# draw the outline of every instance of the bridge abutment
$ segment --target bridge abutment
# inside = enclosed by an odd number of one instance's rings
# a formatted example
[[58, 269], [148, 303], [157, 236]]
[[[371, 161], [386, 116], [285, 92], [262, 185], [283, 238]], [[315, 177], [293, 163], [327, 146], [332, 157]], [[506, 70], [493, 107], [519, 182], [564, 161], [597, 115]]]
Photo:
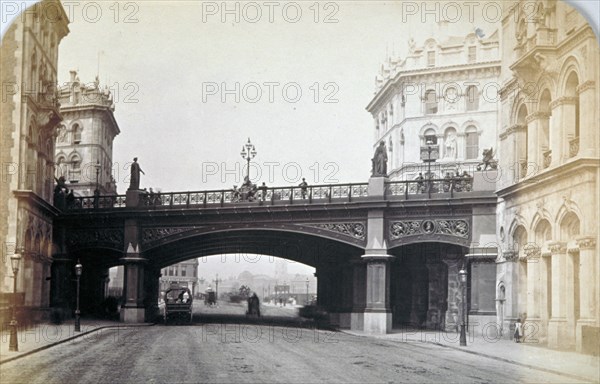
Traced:
[[136, 220], [125, 220], [124, 233], [125, 255], [121, 260], [124, 267], [124, 285], [123, 290], [124, 300], [124, 304], [121, 311], [121, 321], [127, 323], [140, 323], [146, 321], [146, 315], [145, 284], [146, 286], [145, 272], [147, 261], [141, 254], [140, 249], [140, 229]]

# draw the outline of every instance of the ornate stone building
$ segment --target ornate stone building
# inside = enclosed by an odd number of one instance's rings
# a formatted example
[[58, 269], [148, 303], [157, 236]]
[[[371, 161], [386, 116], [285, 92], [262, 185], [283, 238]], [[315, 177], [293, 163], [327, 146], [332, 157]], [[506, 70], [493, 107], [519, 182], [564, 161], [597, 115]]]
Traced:
[[[421, 174], [426, 179], [430, 169], [432, 179], [441, 179], [448, 173], [453, 176], [465, 172], [472, 176], [475, 172], [483, 149], [496, 148], [496, 134], [498, 102], [497, 87], [501, 67], [498, 31], [486, 37], [479, 31], [460, 36], [448, 36], [446, 23], [441, 21], [436, 38], [429, 38], [420, 46], [413, 40], [409, 41], [409, 52], [405, 58], [389, 58], [381, 67], [376, 80], [376, 94], [367, 107], [374, 120], [374, 148], [384, 141], [388, 152], [388, 176], [390, 181], [415, 180]], [[390, 285], [390, 302], [394, 326], [404, 325], [452, 330], [457, 329], [461, 298], [457, 274], [460, 268], [469, 268], [471, 290], [469, 294], [471, 322], [480, 326], [494, 320], [495, 270], [494, 260], [496, 256], [495, 225], [484, 220], [478, 224], [485, 235], [475, 239], [469, 247], [440, 242], [404, 244], [400, 241], [391, 252], [395, 259], [391, 266]], [[398, 233], [391, 232], [391, 238], [400, 240], [406, 232], [406, 225], [419, 225], [417, 221], [399, 223]], [[494, 215], [492, 207], [490, 212], [473, 212], [474, 226], [480, 215]], [[442, 216], [435, 226], [455, 222]], [[492, 180], [487, 189], [495, 190]], [[430, 157], [436, 161], [426, 164]]]
[[121, 132], [114, 116], [114, 105], [111, 94], [107, 87], [100, 89], [98, 78], [93, 83], [85, 84], [80, 81], [75, 71], [70, 71], [70, 80], [60, 89], [60, 110], [64, 120], [59, 126], [55, 149], [56, 177], [64, 176], [67, 180], [69, 189], [73, 189], [75, 196], [91, 196], [98, 187], [100, 195], [116, 194], [116, 184], [112, 175], [112, 165], [113, 143], [115, 136]]
[[3, 169], [0, 187], [0, 242], [2, 246], [2, 266], [0, 270], [0, 289], [2, 293], [13, 292], [13, 276], [9, 257], [18, 252], [22, 257], [18, 274], [18, 292], [24, 292], [24, 307], [34, 313], [28, 318], [36, 318], [35, 314], [49, 306], [50, 286], [49, 276], [53, 258], [52, 245], [53, 219], [59, 212], [53, 207], [54, 163], [54, 151], [57, 126], [62, 119], [59, 109], [56, 87], [57, 79], [58, 47], [61, 41], [69, 32], [67, 16], [59, 0], [43, 0], [21, 14], [8, 29], [2, 39], [0, 50], [0, 74], [4, 92], [0, 108], [0, 153]]
[[463, 170], [472, 171], [479, 160], [482, 149], [496, 146], [497, 103], [496, 86], [500, 74], [499, 43], [497, 31], [487, 37], [479, 37], [475, 32], [462, 36], [447, 36], [445, 23], [440, 23], [437, 38], [429, 38], [419, 47], [413, 40], [409, 41], [409, 54], [404, 58], [390, 58], [381, 66], [379, 74], [376, 78], [376, 94], [367, 107], [374, 119], [374, 149], [381, 141], [385, 142], [388, 153], [388, 175], [390, 179], [413, 180], [421, 171], [424, 176], [428, 169], [423, 161], [428, 155], [426, 149], [428, 140], [433, 150], [431, 156], [438, 160], [431, 166], [433, 178], [442, 177], [448, 172]]
[[589, 351], [598, 347], [597, 331], [600, 324], [598, 240], [599, 113], [599, 59], [598, 42], [590, 26], [578, 11], [561, 1], [535, 1], [536, 13], [532, 16], [523, 11], [521, 3], [503, 3], [501, 101], [499, 132], [500, 175], [498, 184], [497, 233], [502, 251], [498, 258], [497, 280], [500, 320], [506, 327], [518, 317], [524, 320], [526, 337], [547, 344], [552, 347], [575, 348], [579, 351]]

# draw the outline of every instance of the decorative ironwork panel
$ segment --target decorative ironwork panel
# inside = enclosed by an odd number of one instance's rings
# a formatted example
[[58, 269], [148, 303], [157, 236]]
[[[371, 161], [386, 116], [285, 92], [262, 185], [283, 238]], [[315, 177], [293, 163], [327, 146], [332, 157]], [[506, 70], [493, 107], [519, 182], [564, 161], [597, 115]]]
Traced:
[[162, 239], [171, 235], [191, 230], [193, 228], [187, 227], [163, 227], [159, 228], [144, 228], [142, 235], [142, 243], [147, 243]]
[[403, 237], [417, 235], [424, 235], [439, 234], [464, 238], [468, 238], [470, 233], [470, 228], [468, 222], [462, 219], [432, 219], [430, 220], [416, 220], [394, 221], [390, 223], [389, 229], [390, 239], [395, 240]]
[[360, 240], [364, 240], [366, 236], [366, 226], [364, 223], [356, 222], [349, 223], [335, 223], [313, 224], [308, 226], [325, 230], [342, 234]]
[[123, 249], [123, 240], [124, 236], [122, 230], [118, 229], [76, 229], [68, 232], [67, 241], [68, 246], [74, 248], [83, 247], [87, 245], [96, 245], [100, 244], [109, 246], [118, 249]]

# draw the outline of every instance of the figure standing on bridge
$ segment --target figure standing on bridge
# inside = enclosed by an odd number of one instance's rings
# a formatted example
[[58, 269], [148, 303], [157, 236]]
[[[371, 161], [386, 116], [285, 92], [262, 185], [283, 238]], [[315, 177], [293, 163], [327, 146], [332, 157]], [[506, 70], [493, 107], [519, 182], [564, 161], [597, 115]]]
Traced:
[[302, 182], [299, 185], [299, 186], [301, 189], [301, 193], [302, 199], [306, 199], [308, 183], [305, 180], [305, 178], [302, 178]]
[[384, 141], [381, 141], [375, 152], [374, 156], [372, 159], [372, 177], [376, 177], [380, 176], [387, 177], [387, 161], [388, 159], [387, 154], [387, 150]]
[[138, 158], [136, 157], [135, 157], [131, 166], [131, 170], [130, 183], [129, 190], [139, 190], [140, 180], [140, 173], [145, 174], [138, 163], [137, 162]]

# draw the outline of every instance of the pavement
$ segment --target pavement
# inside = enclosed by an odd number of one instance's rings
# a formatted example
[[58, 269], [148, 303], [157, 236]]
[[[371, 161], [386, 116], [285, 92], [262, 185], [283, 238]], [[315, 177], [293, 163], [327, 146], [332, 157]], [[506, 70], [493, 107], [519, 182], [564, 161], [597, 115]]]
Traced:
[[518, 365], [523, 367], [535, 369], [550, 373], [557, 374], [570, 378], [595, 383], [600, 383], [600, 356], [585, 355], [571, 351], [554, 350], [537, 343], [517, 343], [511, 340], [476, 336], [470, 333], [467, 337], [467, 346], [460, 346], [458, 333], [450, 332], [406, 329], [402, 330], [395, 329], [391, 333], [383, 335], [371, 335], [358, 331], [342, 330], [342, 332], [358, 336], [383, 339], [403, 343], [430, 343], [464, 352]]
[[[516, 343], [510, 340], [500, 339], [493, 339], [468, 335], [467, 340], [467, 346], [460, 346], [458, 334], [453, 333], [417, 330], [395, 330], [385, 335], [371, 335], [359, 331], [341, 330], [352, 335], [386, 340], [401, 343], [428, 343], [500, 361], [555, 374], [559, 374], [568, 378], [596, 383], [600, 383], [600, 357], [581, 354], [574, 352], [549, 349], [539, 344], [531, 343]], [[59, 325], [48, 323], [42, 323], [26, 328], [19, 328], [17, 333], [18, 337], [18, 351], [9, 351], [10, 328], [6, 326], [0, 329], [0, 365], [5, 363], [81, 337], [92, 337], [93, 333], [99, 330], [109, 328], [116, 329], [154, 325], [149, 323], [137, 324], [126, 324], [115, 321], [85, 319], [81, 319], [81, 332], [74, 332], [74, 320], [67, 321]]]
[[82, 318], [80, 324], [80, 332], [75, 331], [75, 323], [74, 319], [66, 321], [59, 325], [51, 323], [40, 323], [27, 327], [17, 327], [18, 351], [9, 351], [10, 333], [10, 326], [7, 324], [2, 325], [0, 331], [0, 365], [5, 363], [46, 349], [59, 344], [66, 343], [80, 337], [85, 337], [101, 329], [114, 328], [122, 328], [154, 325], [149, 323], [137, 324], [125, 324], [117, 321], [99, 320]]

